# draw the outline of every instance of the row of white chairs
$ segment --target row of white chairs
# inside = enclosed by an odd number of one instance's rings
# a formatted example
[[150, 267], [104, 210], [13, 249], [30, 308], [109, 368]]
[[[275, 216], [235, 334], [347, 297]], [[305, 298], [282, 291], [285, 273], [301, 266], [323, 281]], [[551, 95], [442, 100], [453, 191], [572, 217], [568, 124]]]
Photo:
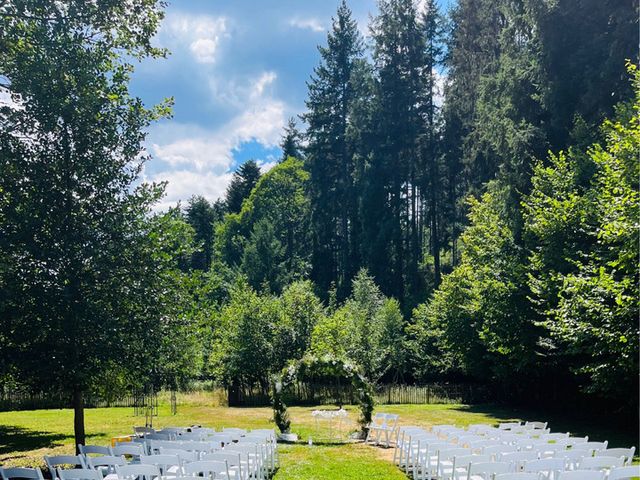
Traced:
[[[180, 480], [204, 475], [213, 478], [233, 478], [237, 480], [255, 479], [262, 480], [271, 476], [276, 470], [278, 461], [276, 437], [273, 429], [261, 429], [249, 431], [241, 429], [228, 429], [223, 433], [224, 437], [209, 437], [209, 441], [163, 441], [159, 444], [139, 438], [132, 442], [123, 442], [111, 447], [92, 445], [79, 445], [80, 455], [45, 456], [44, 459], [53, 480], [148, 480], [166, 478], [173, 480]], [[0, 470], [0, 479], [5, 480], [28, 479], [37, 480], [43, 479], [41, 469], [5, 468]]]
[[[536, 421], [533, 428], [520, 429], [500, 427], [496, 428], [488, 425], [472, 425], [466, 429], [449, 425], [436, 425], [428, 431], [420, 427], [400, 427], [393, 461], [415, 479], [467, 480], [502, 478], [498, 475], [518, 475], [527, 473], [546, 480], [555, 480], [578, 477], [568, 472], [577, 471], [595, 472], [597, 478], [601, 474], [612, 479], [622, 478], [635, 468], [634, 477], [638, 472], [637, 467], [629, 467], [635, 452], [635, 446], [628, 449], [607, 449], [608, 442], [589, 442], [587, 437], [571, 437], [567, 434], [544, 433], [536, 436], [525, 435], [526, 432], [547, 430], [546, 425]], [[513, 430], [520, 430], [519, 434], [512, 434]]]

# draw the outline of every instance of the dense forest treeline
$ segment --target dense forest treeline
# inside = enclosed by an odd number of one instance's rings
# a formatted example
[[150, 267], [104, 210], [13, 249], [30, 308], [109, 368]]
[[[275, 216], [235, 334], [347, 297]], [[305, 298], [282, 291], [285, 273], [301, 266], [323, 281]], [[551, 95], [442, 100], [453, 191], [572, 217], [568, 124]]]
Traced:
[[[637, 2], [460, 1], [445, 18], [432, 0], [420, 8], [410, 0], [380, 1], [366, 43], [345, 1], [339, 7], [324, 45], [319, 47], [320, 61], [309, 81], [303, 134], [291, 119], [282, 137], [282, 162], [262, 177], [255, 162], [243, 164], [224, 198], [210, 206], [202, 197], [193, 197], [185, 207], [187, 222], [215, 238], [198, 237], [208, 249], [213, 244], [211, 275], [239, 275], [265, 303], [291, 295], [291, 285], [314, 292], [326, 307], [301, 331], [307, 343], [276, 355], [278, 360], [247, 361], [231, 375], [226, 356], [222, 376], [257, 383], [306, 350], [344, 355], [357, 361], [373, 380], [417, 381], [452, 378], [496, 382], [515, 395], [530, 395], [530, 388], [551, 380], [567, 392], [583, 390], [620, 400], [637, 389], [637, 273], [618, 257], [624, 248], [637, 253], [632, 241], [624, 247], [616, 242], [638, 230], [633, 218], [637, 202], [634, 164], [613, 166], [602, 158], [617, 150], [615, 128], [631, 128], [634, 72], [625, 67], [626, 60], [637, 59]], [[239, 330], [232, 339], [222, 336], [231, 350], [244, 342], [248, 327], [227, 318], [241, 293], [231, 290], [229, 303], [222, 302], [223, 331]], [[604, 193], [611, 168], [625, 177], [627, 192]], [[275, 329], [273, 338], [262, 342], [277, 350], [278, 339], [290, 338]], [[194, 210], [209, 211], [205, 225], [192, 219]], [[609, 195], [620, 197], [624, 214], [606, 200]], [[357, 295], [366, 279], [369, 284], [370, 300]], [[602, 232], [619, 228], [617, 241]]]
[[374, 382], [474, 381], [492, 384], [505, 399], [570, 403], [579, 397], [607, 401], [611, 410], [638, 411], [638, 212], [640, 78], [638, 72], [638, 2], [609, 0], [459, 0], [445, 16], [433, 1], [380, 0], [364, 39], [345, 1], [340, 4], [309, 81], [306, 111], [284, 129], [281, 162], [264, 174], [253, 160], [238, 167], [224, 198], [212, 203], [198, 195], [165, 213], [151, 213], [164, 187], [137, 183], [147, 155], [142, 147], [148, 124], [171, 113], [169, 103], [148, 109], [127, 91], [132, 59], [165, 55], [149, 43], [163, 17], [162, 2], [138, 1], [138, 15], [127, 15], [127, 0], [99, 7], [71, 0], [54, 5], [44, 1], [13, 2], [4, 9], [0, 34], [0, 88], [16, 103], [0, 105], [0, 379], [42, 388], [58, 388], [72, 395], [78, 419], [86, 392], [111, 392], [150, 382], [176, 388], [194, 377], [212, 377], [226, 385], [269, 389], [269, 376], [303, 355], [349, 358]]

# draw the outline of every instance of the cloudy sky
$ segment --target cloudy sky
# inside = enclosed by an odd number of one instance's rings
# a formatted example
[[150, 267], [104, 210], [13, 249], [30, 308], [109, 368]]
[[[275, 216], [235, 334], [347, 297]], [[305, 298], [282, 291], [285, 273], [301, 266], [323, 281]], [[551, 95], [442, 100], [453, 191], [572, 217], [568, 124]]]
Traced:
[[[319, 59], [317, 45], [326, 43], [326, 33], [340, 0], [173, 0], [168, 6], [165, 19], [155, 41], [157, 45], [168, 48], [171, 53], [167, 59], [145, 61], [137, 67], [132, 84], [132, 92], [150, 105], [173, 95], [175, 102], [173, 119], [160, 121], [150, 129], [146, 147], [154, 158], [146, 165], [145, 180], [168, 181], [167, 194], [160, 208], [165, 208], [198, 193], [213, 201], [223, 195], [233, 171], [246, 160], [254, 158], [267, 170], [281, 154], [278, 145], [287, 118], [303, 113], [307, 81]], [[349, 4], [362, 32], [366, 34], [370, 14], [375, 12], [375, 0], [350, 0]]]

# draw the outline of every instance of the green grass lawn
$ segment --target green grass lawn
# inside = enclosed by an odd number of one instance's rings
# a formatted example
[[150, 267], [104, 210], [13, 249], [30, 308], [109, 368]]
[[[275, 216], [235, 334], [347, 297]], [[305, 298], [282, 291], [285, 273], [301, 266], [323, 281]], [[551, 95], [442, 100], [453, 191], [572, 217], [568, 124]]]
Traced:
[[[280, 446], [281, 467], [275, 476], [276, 480], [308, 479], [406, 479], [391, 463], [392, 450], [366, 446], [360, 443], [341, 443], [327, 440], [328, 431], [324, 421], [317, 428], [309, 407], [292, 407], [290, 411], [293, 431], [300, 435], [301, 443]], [[43, 466], [42, 455], [73, 453], [73, 415], [71, 409], [0, 412], [0, 461], [1, 465]], [[594, 440], [609, 440], [611, 446], [629, 446], [636, 443], [637, 433], [623, 433], [586, 419], [570, 419], [499, 407], [454, 405], [399, 405], [379, 407], [381, 411], [401, 414], [401, 424], [412, 425], [491, 423], [513, 419], [534, 420], [546, 418], [554, 431], [569, 431], [577, 435], [587, 434]], [[153, 426], [175, 426], [195, 424], [218, 428], [232, 426], [248, 428], [273, 428], [271, 408], [230, 408], [210, 405], [206, 397], [200, 396], [179, 406], [177, 415], [171, 416], [169, 405], [161, 405]], [[132, 426], [144, 423], [144, 418], [133, 416], [132, 408], [103, 408], [86, 410], [87, 444], [108, 444], [112, 436], [132, 433]], [[349, 430], [354, 429], [358, 412], [355, 407], [347, 407], [350, 413], [349, 420], [343, 427], [342, 435], [345, 439]], [[313, 438], [313, 446], [306, 445], [309, 437]]]

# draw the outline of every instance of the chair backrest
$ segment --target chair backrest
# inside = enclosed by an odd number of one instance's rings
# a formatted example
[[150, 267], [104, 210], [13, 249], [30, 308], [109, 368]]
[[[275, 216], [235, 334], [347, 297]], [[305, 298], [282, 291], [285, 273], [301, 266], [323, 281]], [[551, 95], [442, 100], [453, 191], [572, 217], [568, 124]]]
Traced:
[[523, 472], [560, 472], [566, 470], [566, 460], [563, 458], [542, 458], [544, 459], [533, 460], [524, 462]]
[[494, 459], [498, 460], [498, 458], [501, 454], [511, 452], [517, 452], [517, 446], [505, 445], [493, 445], [491, 446], [487, 446], [482, 449], [482, 453], [485, 454], [491, 455]]
[[185, 464], [183, 467], [186, 475], [192, 475], [203, 474], [203, 476], [208, 477], [212, 474], [214, 475], [222, 474], [227, 475], [227, 465], [225, 461], [202, 460]]
[[601, 456], [599, 457], [587, 457], [580, 461], [578, 465], [579, 468], [585, 470], [594, 470], [609, 469], [615, 467], [619, 467], [623, 466], [624, 462], [624, 457], [617, 457]]
[[570, 471], [561, 472], [557, 480], [604, 480], [605, 476], [604, 472], [589, 470], [574, 470]]
[[596, 451], [595, 454], [596, 457], [601, 456], [624, 457], [625, 461], [625, 464], [629, 464], [632, 460], [635, 453], [635, 447], [628, 448], [614, 448], [603, 450]]
[[69, 469], [67, 470], [59, 468], [57, 469], [58, 475], [59, 480], [103, 480], [103, 476], [101, 472], [102, 471], [90, 469]]
[[127, 442], [126, 444], [122, 444], [111, 447], [111, 451], [113, 456], [129, 455], [134, 457], [138, 457], [145, 453], [144, 447], [142, 444]]
[[640, 477], [640, 465], [631, 466], [619, 467], [612, 469], [608, 476], [608, 480], [628, 480], [636, 477]]
[[140, 436], [144, 436], [149, 434], [153, 434], [156, 432], [154, 428], [148, 427], [137, 426], [133, 428], [134, 434]]
[[482, 475], [488, 478], [492, 478], [493, 475], [495, 475], [509, 472], [510, 464], [506, 462], [492, 462], [491, 461], [487, 462], [471, 463], [469, 466], [467, 480], [471, 479], [472, 475]]
[[438, 462], [454, 460], [454, 458], [471, 454], [471, 450], [467, 448], [455, 448], [445, 447], [438, 450]]
[[499, 455], [499, 460], [509, 462], [519, 462], [530, 461], [538, 459], [538, 452], [530, 451], [518, 451], [514, 452], [506, 452]]
[[580, 443], [584, 443], [588, 442], [588, 436], [584, 437], [570, 437], [559, 439], [556, 442], [557, 445], [559, 445], [567, 447], [571, 447]]
[[529, 428], [532, 429], [546, 429], [547, 427], [547, 422], [533, 421], [526, 421], [524, 426]]
[[78, 467], [83, 469], [86, 468], [86, 465], [84, 457], [80, 455], [61, 455], [57, 456], [44, 456], [45, 463], [46, 463], [52, 476], [52, 478], [56, 478], [56, 471], [57, 467], [64, 465], [70, 465], [74, 467]]
[[224, 449], [225, 451], [238, 452], [247, 455], [253, 455], [257, 454], [258, 448], [257, 444], [251, 444], [232, 444], [228, 446]]
[[175, 475], [181, 473], [182, 463], [183, 463], [178, 455], [164, 454], [158, 454], [156, 455], [142, 455], [140, 458], [140, 464], [154, 465], [158, 467], [162, 475], [167, 476], [167, 474]]
[[589, 441], [590, 442], [579, 443], [574, 445], [573, 448], [590, 448], [594, 450], [595, 451], [605, 450], [606, 449], [608, 445], [608, 441], [601, 442]]
[[227, 461], [229, 466], [239, 465], [241, 460], [241, 452], [223, 451], [218, 451], [216, 452], [203, 454], [201, 457], [201, 460]]
[[555, 433], [551, 433], [542, 435], [540, 438], [549, 441], [557, 441], [563, 439], [565, 439], [569, 437], [569, 433], [568, 432], [564, 433], [557, 432]]
[[14, 467], [12, 468], [0, 468], [0, 477], [4, 480], [22, 479], [35, 480], [43, 480], [43, 476], [41, 470], [38, 468], [32, 468]]
[[502, 422], [504, 423], [499, 423], [498, 428], [501, 430], [511, 430], [511, 429], [519, 427], [521, 424], [521, 422]]
[[233, 442], [234, 438], [238, 441], [243, 438], [241, 434], [237, 433], [235, 434], [223, 432], [219, 432], [214, 434], [207, 437], [206, 442], [214, 443], [217, 448], [229, 444]]
[[119, 456], [105, 455], [106, 456], [94, 457], [88, 457], [88, 467], [96, 470], [98, 469], [103, 470], [98, 467], [108, 467], [107, 471], [111, 472], [115, 472], [115, 466], [123, 466], [127, 464], [123, 456]]
[[170, 448], [160, 447], [158, 453], [164, 455], [177, 455], [182, 463], [191, 462], [201, 459], [200, 458], [199, 452], [180, 449], [174, 448]]
[[173, 435], [169, 433], [159, 433], [155, 433], [145, 434], [144, 437], [145, 440], [164, 441], [171, 441], [174, 436], [175, 435]]
[[81, 454], [86, 456], [90, 454], [107, 455], [111, 454], [110, 448], [105, 446], [91, 445], [83, 445], [79, 444], [78, 449]]
[[509, 473], [499, 474], [494, 477], [495, 480], [538, 480], [540, 476], [536, 473], [531, 473], [519, 472], [517, 473]]
[[183, 449], [188, 451], [203, 452], [213, 452], [216, 448], [213, 443], [209, 442], [195, 441], [184, 441], [176, 445], [176, 449], [177, 448]]
[[159, 479], [161, 475], [158, 467], [154, 465], [132, 464], [122, 466], [116, 466], [116, 473], [119, 480], [135, 480], [141, 477], [145, 480], [151, 480], [155, 478]]

